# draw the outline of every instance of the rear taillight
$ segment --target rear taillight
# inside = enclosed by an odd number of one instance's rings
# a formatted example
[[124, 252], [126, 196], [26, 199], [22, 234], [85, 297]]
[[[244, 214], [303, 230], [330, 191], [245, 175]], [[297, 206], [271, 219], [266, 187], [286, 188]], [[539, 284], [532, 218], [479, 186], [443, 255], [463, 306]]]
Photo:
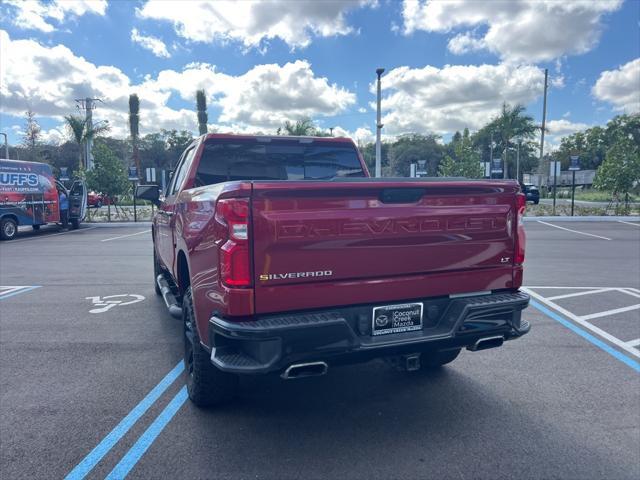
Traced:
[[216, 205], [216, 222], [227, 230], [222, 229], [228, 239], [223, 244], [219, 252], [219, 270], [222, 283], [230, 287], [251, 287], [251, 270], [248, 232], [249, 210], [249, 201], [245, 198], [220, 199]]
[[524, 218], [526, 207], [526, 196], [522, 193], [518, 193], [516, 197], [517, 213], [517, 223], [516, 227], [517, 231], [516, 240], [514, 264], [523, 264], [525, 257], [526, 237], [524, 227]]

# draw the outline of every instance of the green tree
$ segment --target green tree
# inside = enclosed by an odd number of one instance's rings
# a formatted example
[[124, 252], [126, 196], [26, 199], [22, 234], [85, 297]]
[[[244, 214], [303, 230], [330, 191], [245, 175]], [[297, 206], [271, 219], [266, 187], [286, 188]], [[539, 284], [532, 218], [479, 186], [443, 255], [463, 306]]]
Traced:
[[41, 128], [36, 120], [34, 112], [29, 109], [25, 114], [26, 119], [25, 126], [25, 132], [23, 136], [23, 144], [27, 149], [29, 157], [29, 160], [34, 161], [38, 160], [38, 154], [37, 147], [40, 142]]
[[138, 177], [141, 178], [142, 172], [139, 155], [139, 112], [140, 102], [137, 94], [131, 94], [129, 97], [129, 122], [133, 161], [137, 169]]
[[86, 173], [86, 178], [88, 189], [103, 193], [112, 198], [129, 192], [130, 186], [127, 172], [123, 163], [114, 153], [114, 152], [103, 143], [101, 142], [95, 144], [93, 149], [94, 163], [94, 168]]
[[477, 152], [470, 137], [468, 129], [465, 128], [463, 135], [460, 135], [458, 131], [451, 140], [454, 148], [454, 156], [446, 155], [443, 161], [440, 163], [438, 171], [440, 176], [459, 176], [469, 178], [482, 178], [484, 173], [480, 161], [480, 156]]
[[[494, 141], [493, 158], [501, 157], [504, 162], [504, 178], [509, 178], [515, 176], [516, 151], [518, 140], [523, 144], [529, 146], [540, 129], [531, 116], [525, 114], [525, 107], [519, 104], [512, 106], [505, 102], [499, 114], [477, 132], [474, 136], [474, 145], [480, 149], [483, 161], [491, 161], [491, 142]], [[531, 153], [530, 148], [526, 148], [520, 152], [521, 165], [536, 163], [527, 157]], [[521, 168], [521, 172], [527, 171]]]
[[570, 135], [562, 138], [560, 146], [554, 156], [561, 161], [562, 169], [568, 169], [571, 155], [579, 155], [582, 169], [597, 169], [603, 162], [609, 150], [620, 136], [630, 136], [633, 143], [640, 149], [640, 114], [629, 115], [625, 114], [614, 117], [604, 127], [596, 126]]
[[594, 182], [594, 187], [604, 190], [612, 192], [612, 200], [616, 202], [616, 211], [618, 208], [618, 204], [623, 201], [625, 202], [625, 210], [627, 214], [629, 206], [627, 201], [628, 195], [640, 182], [640, 150], [634, 141], [631, 135], [624, 135], [620, 134], [611, 148], [608, 150], [604, 161], [597, 170]]
[[96, 125], [89, 125], [85, 119], [79, 116], [73, 115], [69, 115], [64, 117], [68, 129], [70, 133], [71, 139], [77, 143], [79, 147], [79, 157], [78, 170], [81, 170], [86, 167], [86, 160], [84, 157], [84, 144], [89, 140], [93, 140], [98, 136], [111, 130], [108, 124]]
[[434, 177], [438, 171], [438, 167], [444, 155], [444, 146], [440, 144], [440, 137], [435, 134], [429, 134], [425, 135], [417, 134], [407, 134], [399, 137], [389, 148], [389, 163], [391, 174], [395, 176], [402, 176], [407, 177], [410, 173], [410, 165], [422, 160], [426, 160], [426, 166], [427, 174]]
[[280, 132], [284, 132], [285, 135], [298, 136], [313, 136], [316, 132], [316, 128], [311, 119], [307, 117], [305, 117], [293, 123], [289, 121], [286, 121], [281, 129], [279, 129]]
[[205, 90], [197, 90], [196, 95], [197, 117], [198, 120], [199, 134], [202, 135], [206, 134], [208, 132], [207, 121], [208, 123], [207, 104]]

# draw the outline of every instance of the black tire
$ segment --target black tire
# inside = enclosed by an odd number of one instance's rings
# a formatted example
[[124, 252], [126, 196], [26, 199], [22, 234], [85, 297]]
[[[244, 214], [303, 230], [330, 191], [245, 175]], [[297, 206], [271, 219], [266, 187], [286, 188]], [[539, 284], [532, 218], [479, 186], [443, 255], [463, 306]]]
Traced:
[[32, 225], [32, 229], [35, 231], [39, 231], [40, 229], [40, 225]]
[[539, 200], [534, 200], [533, 204], [534, 203], [536, 205], [540, 204], [539, 203]]
[[158, 285], [157, 278], [162, 272], [157, 256], [154, 244], [153, 251], [153, 262], [154, 276], [153, 280], [155, 291], [156, 294], [160, 296], [162, 295], [161, 291]]
[[421, 355], [421, 370], [426, 371], [436, 369], [455, 360], [458, 356], [461, 350], [462, 349], [456, 349], [452, 350], [441, 351], [431, 352], [426, 352]]
[[5, 240], [11, 240], [15, 238], [18, 232], [17, 223], [13, 218], [2, 218], [0, 221], [0, 239]]
[[236, 394], [238, 386], [238, 377], [219, 370], [211, 364], [209, 353], [201, 345], [196, 326], [193, 308], [191, 287], [188, 287], [183, 297], [184, 342], [185, 350], [184, 356], [187, 392], [190, 399], [196, 406], [205, 408], [220, 405], [228, 402], [233, 399]]
[[79, 219], [71, 219], [70, 222], [73, 230], [75, 230], [79, 228], [80, 223]]

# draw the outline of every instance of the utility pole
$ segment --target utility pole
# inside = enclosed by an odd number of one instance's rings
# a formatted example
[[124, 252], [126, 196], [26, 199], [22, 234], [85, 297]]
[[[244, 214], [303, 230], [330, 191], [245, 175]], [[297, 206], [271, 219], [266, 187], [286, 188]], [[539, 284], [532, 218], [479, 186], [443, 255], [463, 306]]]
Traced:
[[[90, 98], [88, 97], [84, 99], [76, 99], [77, 109], [85, 111], [85, 128], [88, 133], [93, 131], [92, 110], [96, 108], [95, 102], [102, 102], [102, 100], [98, 98]], [[85, 160], [86, 164], [85, 166], [86, 170], [91, 170], [93, 167], [93, 158], [91, 153], [93, 140], [91, 133], [85, 140]]]
[[0, 135], [3, 135], [5, 140], [5, 159], [9, 159], [8, 141], [8, 137], [6, 133], [0, 132]]
[[545, 69], [544, 91], [543, 104], [543, 111], [541, 131], [540, 151], [540, 155], [539, 159], [541, 166], [543, 161], [544, 151], [544, 140], [546, 124], [547, 95], [548, 75], [548, 69]]
[[375, 175], [376, 179], [381, 177], [381, 130], [383, 126], [381, 123], [381, 76], [385, 69], [383, 68], [376, 69], [377, 79], [377, 112], [376, 135], [376, 152]]
[[489, 163], [490, 161], [489, 174], [489, 178], [492, 179], [493, 177], [492, 168], [493, 170], [493, 153], [494, 145], [493, 136], [493, 132], [491, 132], [490, 149], [490, 156]]

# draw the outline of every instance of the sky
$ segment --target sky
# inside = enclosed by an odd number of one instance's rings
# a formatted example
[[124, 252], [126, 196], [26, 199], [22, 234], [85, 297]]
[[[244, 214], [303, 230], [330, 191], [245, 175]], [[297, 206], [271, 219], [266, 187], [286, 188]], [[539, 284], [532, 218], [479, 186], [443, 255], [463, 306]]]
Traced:
[[77, 113], [75, 99], [88, 97], [101, 98], [93, 119], [109, 121], [112, 136], [124, 138], [128, 133], [128, 96], [136, 92], [140, 98], [141, 135], [165, 129], [186, 129], [197, 133], [195, 90], [205, 89], [208, 100], [209, 127], [213, 132], [272, 133], [286, 121], [310, 116], [321, 129], [333, 127], [335, 135], [349, 136], [362, 143], [373, 140], [375, 133], [375, 70], [382, 67], [382, 138], [388, 141], [402, 134], [435, 132], [447, 140], [457, 129], [477, 130], [497, 113], [503, 102], [523, 104], [538, 123], [541, 119], [545, 67], [550, 71], [547, 118], [549, 148], [558, 144], [561, 137], [606, 122], [617, 114], [640, 112], [640, 0], [448, 0], [267, 0], [263, 1], [77, 0], [38, 1], [0, 0], [0, 131], [8, 133], [10, 144], [20, 143], [28, 108], [36, 114], [45, 141], [60, 142], [68, 138], [63, 116]]

